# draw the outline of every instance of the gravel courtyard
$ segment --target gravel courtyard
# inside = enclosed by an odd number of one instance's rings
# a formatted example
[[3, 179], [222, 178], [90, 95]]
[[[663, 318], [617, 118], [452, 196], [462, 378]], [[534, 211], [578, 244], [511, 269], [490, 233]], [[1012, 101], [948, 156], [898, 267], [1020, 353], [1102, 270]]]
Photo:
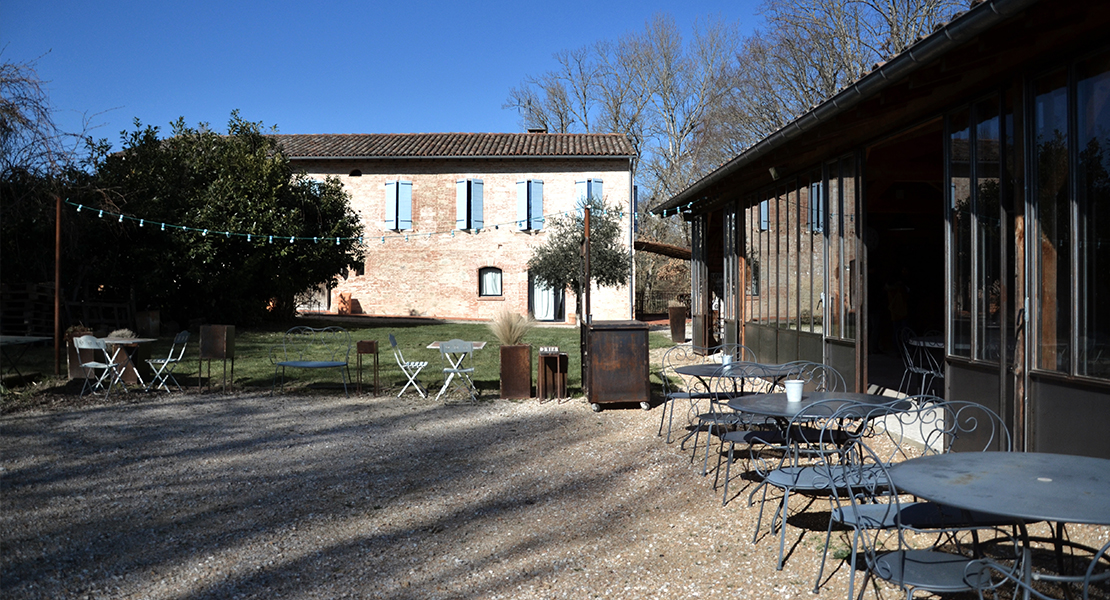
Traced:
[[[752, 545], [756, 508], [747, 507], [746, 493], [722, 508], [720, 495], [686, 452], [656, 436], [660, 409], [645, 412], [634, 407], [593, 413], [583, 400], [444, 402], [415, 398], [247, 393], [130, 395], [78, 408], [25, 411], [0, 417], [0, 591], [5, 598], [127, 598], [187, 600], [237, 598], [782, 598], [810, 596], [828, 516], [827, 506], [814, 505], [788, 528], [786, 568], [774, 570], [778, 540], [766, 537]], [[821, 592], [823, 598], [845, 598], [848, 567], [840, 565]], [[1088, 533], [1106, 538], [1103, 528]]]

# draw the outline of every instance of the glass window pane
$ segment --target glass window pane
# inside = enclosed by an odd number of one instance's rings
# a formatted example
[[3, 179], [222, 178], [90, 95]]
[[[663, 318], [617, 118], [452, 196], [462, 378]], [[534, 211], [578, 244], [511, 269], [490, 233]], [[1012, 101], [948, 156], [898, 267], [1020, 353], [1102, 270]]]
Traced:
[[480, 296], [502, 296], [502, 270], [492, 267], [486, 267], [479, 270], [479, 292]]
[[971, 323], [973, 290], [972, 271], [972, 239], [971, 150], [970, 116], [968, 110], [961, 110], [950, 116], [949, 127], [949, 182], [951, 221], [951, 273], [950, 334], [951, 342], [950, 353], [960, 356], [970, 356], [971, 344]]
[[1071, 238], [1068, 169], [1067, 110], [1066, 71], [1061, 70], [1035, 81], [1033, 138], [1034, 142], [1034, 182], [1040, 230], [1033, 258], [1037, 267], [1037, 305], [1034, 309], [1038, 347], [1035, 357], [1036, 366], [1043, 369], [1066, 371], [1070, 362], [1068, 339], [1071, 317]]
[[811, 209], [812, 202], [808, 178], [799, 181], [797, 194], [798, 202], [798, 213], [800, 222], [797, 266], [798, 276], [799, 330], [809, 332], [813, 331], [813, 312], [811, 279], [812, 271], [812, 246], [814, 235], [812, 228]]
[[976, 105], [976, 130], [975, 134], [976, 154], [975, 176], [976, 186], [977, 272], [975, 319], [976, 333], [976, 358], [995, 362], [999, 360], [999, 333], [1001, 301], [1000, 178], [1000, 165], [1001, 133], [998, 97], [993, 97]]
[[1110, 262], [1110, 53], [1103, 53], [1078, 64], [1077, 109], [1078, 184], [1077, 197], [1082, 229], [1079, 233], [1080, 284], [1079, 289], [1079, 374], [1106, 378], [1110, 376]]
[[842, 242], [840, 234], [841, 228], [842, 208], [840, 204], [840, 191], [838, 163], [834, 161], [827, 164], [828, 180], [826, 185], [829, 213], [827, 222], [829, 246], [828, 251], [828, 296], [825, 303], [825, 311], [827, 316], [828, 336], [833, 337], [840, 337], [841, 309], [840, 299], [843, 295], [841, 283], [842, 263]]
[[844, 267], [843, 281], [846, 292], [843, 299], [845, 312], [844, 331], [843, 338], [848, 339], [856, 339], [856, 324], [855, 299], [858, 293], [856, 287], [858, 279], [855, 272], [858, 266], [856, 250], [857, 226], [856, 214], [857, 200], [856, 171], [854, 157], [847, 157], [841, 160], [842, 188], [842, 195], [841, 199], [843, 212], [842, 233], [844, 247], [843, 260]]
[[796, 184], [791, 184], [784, 190], [783, 201], [786, 225], [783, 237], [785, 244], [783, 256], [785, 280], [784, 284], [785, 300], [784, 327], [792, 329], [798, 329], [799, 316], [797, 294], [798, 296], [798, 242], [800, 223], [798, 205], [798, 197]]

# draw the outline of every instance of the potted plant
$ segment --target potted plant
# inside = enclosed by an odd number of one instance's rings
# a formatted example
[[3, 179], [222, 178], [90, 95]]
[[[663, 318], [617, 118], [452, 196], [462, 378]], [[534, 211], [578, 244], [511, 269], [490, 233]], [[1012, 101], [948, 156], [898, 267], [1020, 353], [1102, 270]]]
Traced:
[[670, 329], [672, 342], [677, 343], [684, 343], [686, 340], [686, 315], [687, 307], [677, 299], [673, 299], [668, 302], [668, 312]]
[[536, 325], [531, 319], [508, 311], [501, 311], [489, 325], [490, 329], [500, 344], [500, 385], [502, 398], [528, 398], [532, 396], [531, 361], [531, 346], [523, 343], [523, 337]]

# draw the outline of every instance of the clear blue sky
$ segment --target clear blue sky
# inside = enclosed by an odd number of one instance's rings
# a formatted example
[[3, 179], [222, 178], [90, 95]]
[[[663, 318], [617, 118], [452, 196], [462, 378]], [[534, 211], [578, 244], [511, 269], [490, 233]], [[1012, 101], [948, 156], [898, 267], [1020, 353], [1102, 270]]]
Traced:
[[601, 0], [455, 2], [428, 0], [381, 2], [331, 1], [314, 2], [211, 0], [161, 1], [3, 0], [0, 4], [0, 60], [13, 63], [37, 59], [38, 75], [46, 84], [58, 123], [67, 131], [79, 131], [84, 114], [96, 128], [90, 132], [119, 146], [119, 131], [131, 129], [135, 117], [168, 133], [170, 122], [181, 116], [192, 127], [203, 121], [224, 132], [231, 110], [239, 109], [243, 118], [294, 133], [520, 132], [517, 112], [501, 108], [511, 88], [528, 76], [554, 69], [553, 53], [640, 31], [655, 12], [671, 13], [686, 38], [696, 20], [715, 15], [739, 23], [745, 35], [760, 24], [757, 0], [713, 1]]

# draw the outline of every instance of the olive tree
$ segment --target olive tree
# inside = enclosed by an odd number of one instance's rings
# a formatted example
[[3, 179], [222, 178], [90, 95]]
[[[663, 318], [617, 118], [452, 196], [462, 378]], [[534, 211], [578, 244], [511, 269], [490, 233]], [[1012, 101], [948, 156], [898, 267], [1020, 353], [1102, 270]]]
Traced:
[[603, 287], [615, 287], [627, 284], [630, 273], [630, 252], [621, 242], [622, 230], [620, 213], [618, 208], [606, 206], [601, 198], [591, 197], [579, 203], [578, 210], [549, 218], [549, 230], [545, 242], [533, 250], [533, 254], [528, 263], [528, 270], [538, 282], [552, 289], [559, 290], [570, 288], [576, 293], [576, 314], [582, 316], [583, 285], [585, 281], [585, 256], [583, 252], [585, 237], [585, 208], [590, 208], [590, 250], [591, 282]]

